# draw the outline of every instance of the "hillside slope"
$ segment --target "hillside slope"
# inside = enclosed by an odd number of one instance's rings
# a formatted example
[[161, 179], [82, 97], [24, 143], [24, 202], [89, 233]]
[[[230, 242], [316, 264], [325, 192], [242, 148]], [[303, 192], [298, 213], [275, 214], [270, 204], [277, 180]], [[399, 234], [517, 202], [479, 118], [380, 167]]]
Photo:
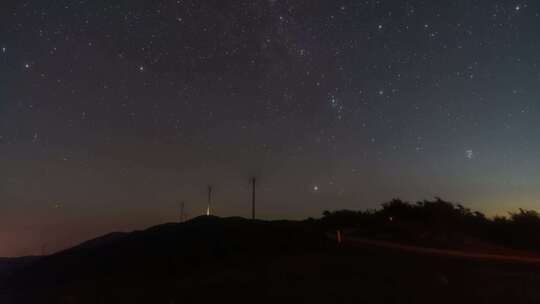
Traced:
[[317, 222], [276, 222], [254, 221], [238, 218], [201, 217], [182, 224], [167, 224], [128, 234], [111, 234], [39, 260], [16, 273], [0, 293], [0, 304], [49, 303], [167, 303], [251, 302], [262, 303], [298, 302], [305, 303], [540, 303], [540, 269], [526, 265], [502, 264], [415, 255], [367, 247], [361, 248], [337, 244], [326, 237]]
[[[31, 302], [36, 299], [56, 299], [72, 295], [96, 296], [101, 293], [114, 293], [123, 289], [130, 290], [129, 294], [143, 292], [158, 295], [162, 293], [163, 288], [168, 288], [179, 280], [196, 277], [203, 277], [230, 267], [239, 270], [282, 255], [317, 251], [326, 242], [322, 234], [314, 233], [313, 227], [300, 222], [275, 222], [253, 221], [237, 218], [200, 217], [185, 223], [166, 224], [127, 234], [110, 234], [53, 255], [45, 257], [13, 275], [7, 283], [8, 289], [14, 291], [17, 300]], [[137, 298], [145, 297], [139, 294]]]

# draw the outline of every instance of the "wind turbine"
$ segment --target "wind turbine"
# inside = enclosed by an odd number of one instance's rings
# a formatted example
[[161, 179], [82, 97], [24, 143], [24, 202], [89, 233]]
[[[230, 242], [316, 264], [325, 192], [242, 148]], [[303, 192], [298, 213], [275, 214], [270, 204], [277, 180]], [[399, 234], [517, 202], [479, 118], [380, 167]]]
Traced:
[[181, 202], [180, 203], [180, 222], [184, 222], [185, 218], [184, 213], [185, 206], [185, 202], [183, 201]]
[[211, 210], [212, 194], [212, 187], [210, 184], [208, 187], [208, 203], [206, 211], [206, 215], [209, 216], [211, 215]]
[[257, 180], [254, 176], [251, 180], [252, 188], [252, 217], [253, 221], [255, 219], [256, 203], [256, 180]]

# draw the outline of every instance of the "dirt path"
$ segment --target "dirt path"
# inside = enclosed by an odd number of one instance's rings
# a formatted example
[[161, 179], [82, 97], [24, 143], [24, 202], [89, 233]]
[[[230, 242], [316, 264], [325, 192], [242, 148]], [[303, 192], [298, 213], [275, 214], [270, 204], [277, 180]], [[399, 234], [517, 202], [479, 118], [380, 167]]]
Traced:
[[[471, 252], [465, 251], [440, 249], [421, 247], [396, 243], [387, 241], [383, 241], [343, 236], [342, 240], [342, 244], [351, 246], [362, 247], [374, 247], [411, 253], [422, 255], [447, 257], [467, 259], [475, 260], [492, 261], [512, 263], [521, 263], [532, 264], [540, 266], [540, 257], [525, 256], [507, 255], [483, 253]], [[331, 238], [337, 241], [336, 235], [327, 235]]]

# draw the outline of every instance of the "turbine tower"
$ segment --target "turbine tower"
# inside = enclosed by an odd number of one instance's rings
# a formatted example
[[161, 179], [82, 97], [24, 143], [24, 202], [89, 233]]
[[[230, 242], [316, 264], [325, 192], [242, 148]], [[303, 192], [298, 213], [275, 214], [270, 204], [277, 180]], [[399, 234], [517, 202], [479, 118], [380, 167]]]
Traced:
[[208, 186], [208, 203], [206, 213], [207, 216], [210, 216], [211, 214], [211, 209], [212, 193], [212, 186]]
[[255, 217], [255, 211], [256, 191], [256, 179], [254, 176], [251, 180], [252, 186], [252, 218], [254, 221]]
[[184, 213], [185, 206], [185, 202], [183, 200], [180, 204], [180, 222], [184, 222], [185, 218]]

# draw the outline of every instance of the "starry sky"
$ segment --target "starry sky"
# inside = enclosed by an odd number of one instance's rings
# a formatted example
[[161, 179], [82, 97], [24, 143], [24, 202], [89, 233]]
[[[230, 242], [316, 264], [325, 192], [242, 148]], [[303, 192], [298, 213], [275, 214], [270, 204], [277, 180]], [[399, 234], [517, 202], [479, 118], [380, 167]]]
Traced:
[[205, 211], [207, 184], [214, 185], [214, 213], [221, 216], [250, 216], [249, 177], [258, 176], [258, 217], [266, 219], [296, 219], [319, 216], [324, 209], [370, 209], [394, 197], [412, 200], [441, 196], [492, 215], [523, 208], [540, 209], [540, 5], [539, 1], [456, 0], [450, 1], [398, 0], [125, 0], [121, 1], [99, 0], [2, 0], [0, 12], [0, 256], [49, 253], [110, 231], [139, 229], [179, 219], [179, 203], [185, 200], [187, 216], [197, 216]]

